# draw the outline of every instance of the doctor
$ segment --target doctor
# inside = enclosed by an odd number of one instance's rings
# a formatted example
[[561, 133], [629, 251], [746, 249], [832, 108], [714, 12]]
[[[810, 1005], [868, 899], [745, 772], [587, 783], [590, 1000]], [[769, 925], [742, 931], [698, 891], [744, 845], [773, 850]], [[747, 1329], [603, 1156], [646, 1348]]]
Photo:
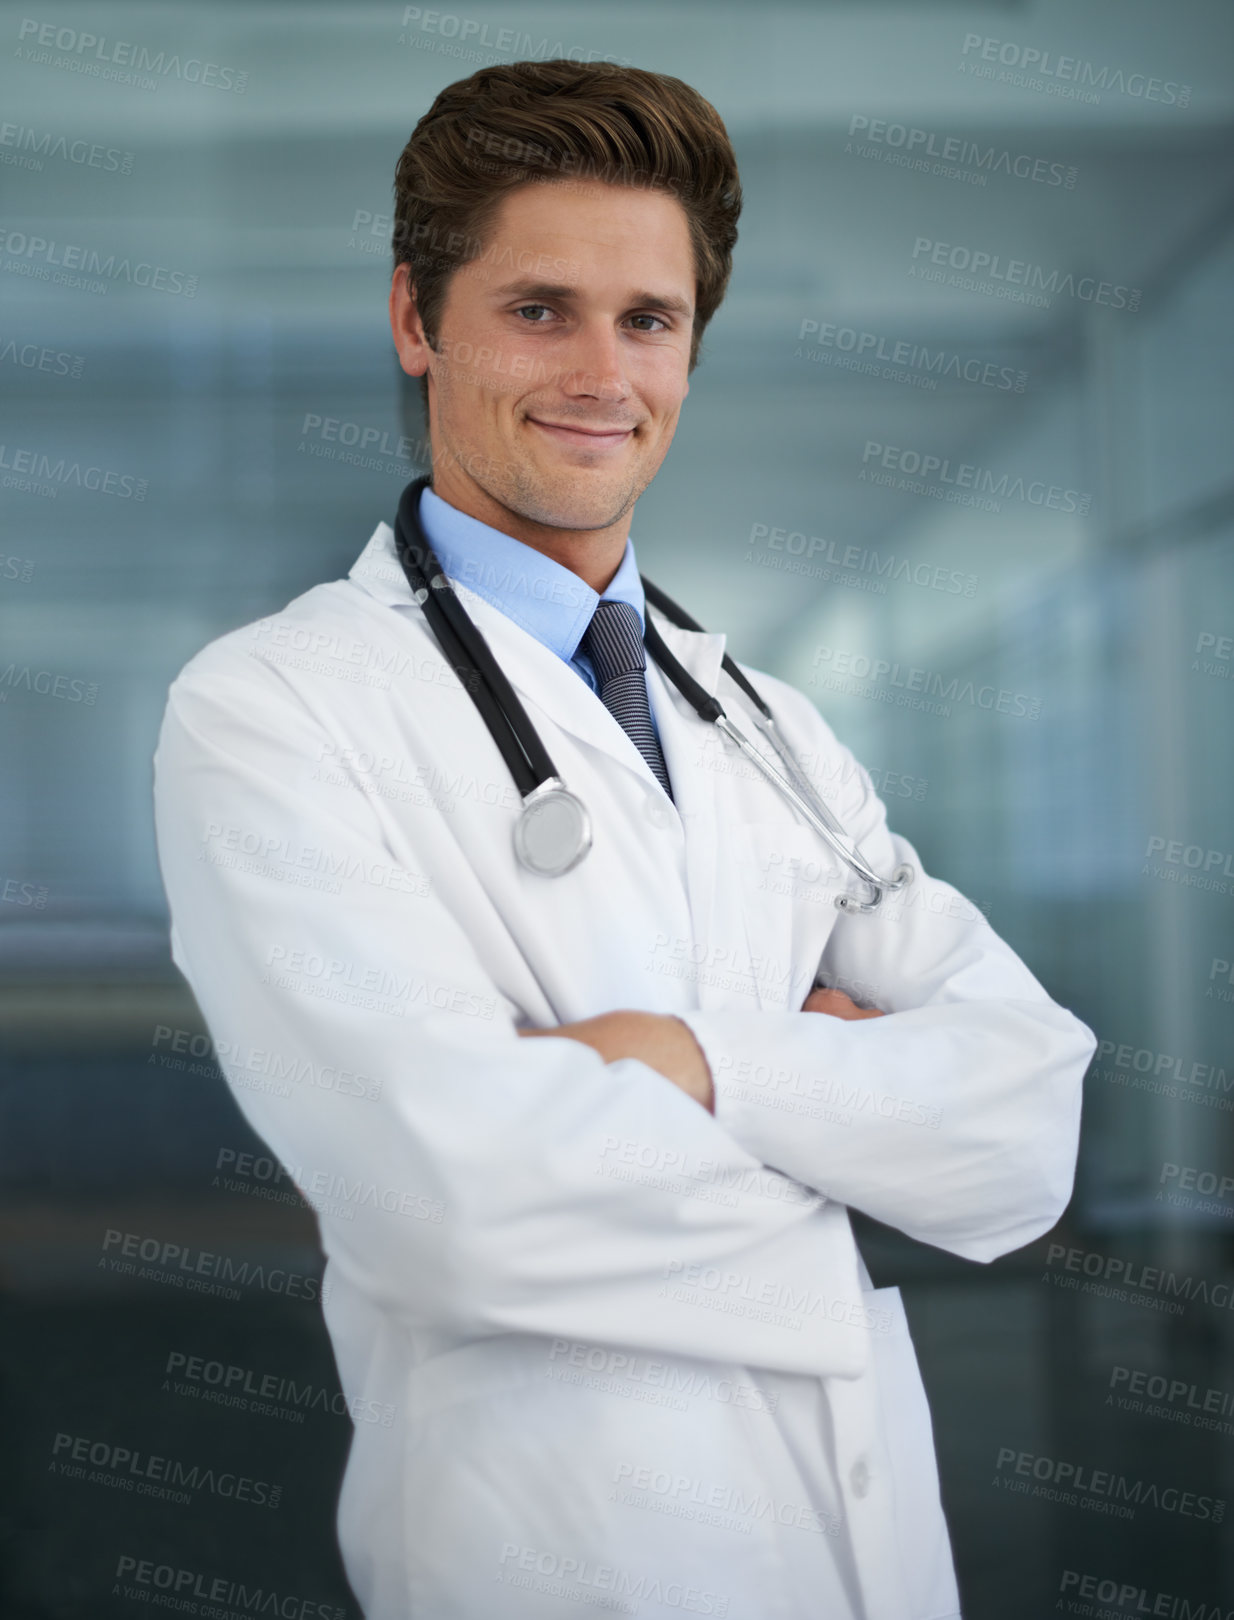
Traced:
[[591, 827], [591, 849], [566, 872], [544, 877], [513, 855], [522, 796], [476, 702], [418, 603], [390, 523], [380, 522], [346, 579], [314, 586], [277, 615], [219, 637], [172, 684], [155, 761], [157, 835], [175, 960], [195, 992], [238, 1104], [317, 1210], [327, 1261], [323, 1308], [356, 1426], [338, 1514], [344, 1563], [368, 1620], [535, 1620], [592, 1610], [736, 1620], [943, 1620], [960, 1612], [924, 1394], [897, 1289], [873, 1289], [850, 1230], [850, 1206], [956, 1255], [987, 1262], [1045, 1233], [1063, 1211], [1072, 1185], [1082, 1076], [1095, 1043], [967, 903], [889, 829], [868, 777], [803, 694], [766, 674], [745, 670], [841, 825], [880, 873], [908, 862], [917, 875], [870, 914], [838, 911], [836, 897], [867, 892], [791, 803], [696, 710], [641, 647], [648, 619], [685, 670], [752, 734], [756, 709], [722, 665], [724, 635], [680, 628], [646, 600], [629, 535], [632, 511], [670, 448], [703, 331], [726, 287], [741, 197], [732, 151], [715, 109], [680, 81], [633, 69], [555, 61], [488, 68], [441, 92], [398, 163], [391, 321], [400, 364], [425, 387], [435, 470], [418, 506], [425, 537]]

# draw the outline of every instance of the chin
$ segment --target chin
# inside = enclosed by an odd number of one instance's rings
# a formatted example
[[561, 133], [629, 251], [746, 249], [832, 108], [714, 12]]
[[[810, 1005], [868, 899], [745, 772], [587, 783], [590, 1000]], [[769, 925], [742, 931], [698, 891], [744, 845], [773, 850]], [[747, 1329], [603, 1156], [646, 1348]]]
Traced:
[[632, 470], [620, 471], [584, 467], [528, 468], [517, 480], [512, 506], [525, 518], [555, 528], [585, 530], [609, 527], [623, 516], [642, 490]]

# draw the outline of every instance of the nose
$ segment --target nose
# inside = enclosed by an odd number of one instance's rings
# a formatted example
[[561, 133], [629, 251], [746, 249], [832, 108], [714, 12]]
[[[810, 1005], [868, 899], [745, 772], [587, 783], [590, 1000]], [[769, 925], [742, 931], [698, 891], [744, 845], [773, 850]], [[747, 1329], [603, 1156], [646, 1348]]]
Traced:
[[583, 322], [570, 347], [568, 358], [557, 381], [562, 393], [571, 398], [589, 398], [611, 403], [625, 401], [632, 391], [624, 366], [620, 335], [606, 319]]

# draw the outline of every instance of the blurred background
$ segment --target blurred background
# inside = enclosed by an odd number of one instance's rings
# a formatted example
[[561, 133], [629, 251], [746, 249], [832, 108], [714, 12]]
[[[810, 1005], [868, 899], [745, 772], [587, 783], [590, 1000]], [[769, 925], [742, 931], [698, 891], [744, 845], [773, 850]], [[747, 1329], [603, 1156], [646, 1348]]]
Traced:
[[[1234, 815], [1234, 483], [1230, 456], [1234, 397], [1234, 11], [1221, 0], [1020, 0], [908, 5], [676, 0], [427, 7], [269, 1], [87, 5], [2, 5], [0, 572], [0, 1269], [9, 1461], [0, 1527], [0, 1614], [19, 1618], [129, 1615], [138, 1604], [116, 1577], [144, 1560], [356, 1613], [335, 1549], [332, 1512], [350, 1431], [314, 1293], [320, 1266], [313, 1216], [273, 1173], [219, 1174], [257, 1149], [214, 1066], [199, 1014], [171, 962], [152, 831], [150, 761], [168, 683], [196, 649], [347, 569], [423, 462], [422, 423], [392, 355], [386, 316], [392, 171], [407, 136], [440, 87], [491, 62], [558, 55], [623, 61], [684, 77], [717, 105], [734, 139], [746, 197], [731, 293], [709, 331], [673, 452], [634, 518], [639, 565], [750, 664], [800, 684], [874, 775], [893, 821], [1097, 1033], [1076, 1197], [1056, 1233], [987, 1269], [861, 1224], [875, 1282], [902, 1284], [929, 1392], [968, 1620], [1029, 1620], [1096, 1591], [1111, 1613], [1145, 1613], [1162, 1594], [1195, 1605], [1234, 1605], [1234, 1537], [1191, 1498], [1234, 1499]], [[169, 1456], [264, 1483], [262, 1504], [200, 1486], [185, 1503], [91, 1479], [90, 1447]], [[1020, 1452], [1142, 1482], [1133, 1516], [1005, 1487]], [[169, 1249], [248, 1263], [236, 1295], [186, 1292], [166, 1265], [120, 1272], [108, 1260]], [[238, 1409], [210, 1367], [240, 1368], [271, 1410]]]

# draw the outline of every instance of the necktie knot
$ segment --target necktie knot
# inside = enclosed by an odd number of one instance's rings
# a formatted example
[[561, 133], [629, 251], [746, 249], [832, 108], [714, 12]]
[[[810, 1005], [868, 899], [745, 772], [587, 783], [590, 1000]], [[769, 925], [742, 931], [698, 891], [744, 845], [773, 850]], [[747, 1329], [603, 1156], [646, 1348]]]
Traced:
[[645, 669], [645, 652], [641, 625], [637, 611], [631, 604], [623, 601], [601, 599], [580, 642], [580, 648], [590, 659], [601, 691], [611, 679]]

